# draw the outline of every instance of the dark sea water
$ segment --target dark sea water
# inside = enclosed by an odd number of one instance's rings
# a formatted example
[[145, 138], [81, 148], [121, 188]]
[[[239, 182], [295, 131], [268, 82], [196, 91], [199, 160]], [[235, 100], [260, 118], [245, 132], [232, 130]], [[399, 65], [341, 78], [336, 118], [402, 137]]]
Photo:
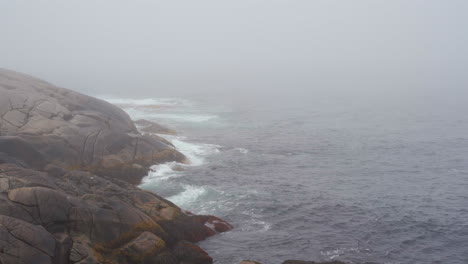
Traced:
[[407, 97], [397, 96], [302, 96], [243, 97], [190, 96], [182, 98], [107, 99], [120, 105], [135, 119], [144, 118], [155, 121], [175, 129], [179, 132], [177, 136], [165, 136], [193, 161], [192, 166], [182, 166], [172, 163], [156, 166], [140, 187], [157, 192], [185, 209], [195, 213], [217, 215], [231, 222], [236, 227], [233, 231], [216, 236], [199, 243], [220, 264], [236, 264], [246, 258], [269, 264], [279, 263], [287, 259], [320, 260], [340, 260], [352, 263], [370, 262], [392, 264], [402, 263], [423, 264], [437, 263], [452, 264], [468, 264], [468, 102], [455, 94], [445, 97], [414, 94]]

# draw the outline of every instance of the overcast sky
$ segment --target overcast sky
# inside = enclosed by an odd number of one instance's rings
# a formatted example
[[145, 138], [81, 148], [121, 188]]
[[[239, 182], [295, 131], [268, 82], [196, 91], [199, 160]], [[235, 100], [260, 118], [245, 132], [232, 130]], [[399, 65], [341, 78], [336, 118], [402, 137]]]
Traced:
[[361, 90], [424, 89], [468, 89], [468, 0], [458, 0], [234, 0], [140, 1], [132, 0], [0, 0], [0, 67], [32, 74], [62, 86], [88, 93], [108, 93], [117, 92], [133, 95], [165, 95], [191, 93], [198, 91], [227, 92], [253, 89], [263, 91], [286, 90], [303, 91], [332, 89], [339, 91]]

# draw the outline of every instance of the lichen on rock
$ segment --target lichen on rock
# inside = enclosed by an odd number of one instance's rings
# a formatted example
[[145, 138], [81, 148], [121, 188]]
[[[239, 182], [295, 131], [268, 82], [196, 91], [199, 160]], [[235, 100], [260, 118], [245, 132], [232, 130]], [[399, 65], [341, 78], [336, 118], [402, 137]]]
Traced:
[[104, 101], [66, 89], [57, 87], [44, 81], [22, 74], [6, 70], [0, 68], [0, 137], [0, 151], [17, 160], [17, 163], [27, 164], [35, 169], [41, 169], [46, 165], [50, 163], [69, 169], [77, 169], [89, 171], [97, 175], [120, 178], [134, 184], [140, 181], [151, 165], [171, 161], [185, 162], [185, 156], [177, 151], [168, 141], [155, 137], [141, 135], [128, 115], [121, 109]]
[[183, 162], [186, 158], [169, 143], [156, 137], [141, 135], [126, 113], [107, 102], [52, 85], [41, 80], [15, 72], [0, 69], [0, 264], [95, 264], [99, 263], [120, 264], [164, 263], [171, 264], [189, 263], [208, 264], [213, 261], [207, 253], [192, 243], [232, 228], [227, 222], [212, 216], [199, 216], [184, 213], [178, 206], [156, 194], [139, 189], [135, 186], [148, 171], [150, 165], [171, 161]]

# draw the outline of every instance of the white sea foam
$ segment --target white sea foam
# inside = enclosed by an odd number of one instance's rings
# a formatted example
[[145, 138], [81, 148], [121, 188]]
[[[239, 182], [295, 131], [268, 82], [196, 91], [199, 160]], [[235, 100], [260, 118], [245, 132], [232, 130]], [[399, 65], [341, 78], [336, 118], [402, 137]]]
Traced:
[[184, 141], [177, 137], [167, 137], [168, 140], [181, 152], [191, 161], [190, 165], [195, 166], [202, 165], [205, 161], [205, 157], [221, 152], [218, 149], [222, 146], [211, 144], [203, 144], [199, 143], [197, 144]]
[[[114, 104], [122, 105], [123, 109], [135, 120], [142, 119], [157, 121], [161, 119], [169, 119], [173, 121], [190, 122], [204, 122], [218, 117], [219, 116], [208, 114], [201, 114], [164, 112], [162, 113], [156, 109], [137, 107], [140, 106], [169, 105], [182, 105], [187, 106], [191, 105], [190, 101], [178, 98], [158, 98], [136, 99], [117, 98], [107, 97], [102, 97], [100, 98]], [[176, 136], [158, 135], [168, 140], [182, 153], [189, 159], [190, 165], [195, 166], [202, 165], [205, 161], [205, 157], [219, 152], [220, 146], [209, 144], [199, 144], [186, 142], [184, 137]], [[145, 183], [152, 180], [156, 180], [166, 179], [173, 174], [178, 174], [173, 169], [175, 164], [171, 163], [154, 166], [149, 174], [143, 181]], [[176, 164], [182, 166], [187, 166], [183, 164]]]
[[236, 148], [236, 150], [238, 150], [241, 154], [245, 154], [249, 153], [249, 150], [244, 148]]
[[362, 250], [358, 248], [354, 248], [340, 248], [329, 250], [324, 251], [320, 251], [320, 253], [324, 256], [326, 256], [329, 260], [333, 260], [339, 257], [349, 253], [358, 253], [363, 251], [367, 251], [370, 249], [364, 249]]
[[170, 122], [183, 123], [199, 123], [208, 121], [219, 118], [219, 116], [212, 114], [200, 113], [197, 111], [194, 112], [194, 102], [185, 99], [177, 98], [155, 98], [137, 99], [117, 98], [106, 96], [102, 96], [98, 98], [119, 106], [125, 110], [134, 120], [145, 119], [154, 121], [165, 120]]
[[[206, 158], [220, 152], [221, 146], [218, 145], [188, 142], [186, 138], [182, 136], [164, 135], [157, 135], [164, 138], [173, 144], [177, 150], [184, 154], [190, 162], [189, 164], [183, 164], [175, 162], [170, 162], [152, 166], [148, 175], [144, 178], [140, 187], [161, 193], [166, 193], [169, 200], [184, 208], [193, 210], [195, 209], [212, 211], [216, 206], [212, 207], [210, 201], [217, 202], [222, 193], [207, 187], [187, 184], [182, 183], [178, 178], [185, 175], [184, 170], [192, 166], [199, 166], [204, 164]], [[189, 124], [203, 123], [218, 118], [218, 116], [212, 114], [200, 112], [193, 107], [193, 103], [184, 99], [172, 98], [126, 99], [108, 97], [100, 98], [119, 106], [126, 111], [133, 120], [144, 119], [157, 122], [162, 121], [162, 123], [175, 123], [176, 128], [178, 123]], [[247, 153], [246, 149], [237, 149], [242, 153]]]
[[166, 198], [169, 200], [182, 207], [186, 207], [195, 202], [199, 199], [200, 196], [204, 195], [207, 191], [205, 187], [202, 187], [190, 185], [185, 185], [184, 187], [184, 191], [176, 195]]
[[125, 107], [123, 108], [132, 119], [135, 120], [143, 119], [156, 121], [154, 117], [154, 110], [152, 111], [147, 111], [140, 109], [132, 107]]
[[169, 162], [163, 164], [157, 165], [153, 165], [150, 170], [150, 171], [146, 177], [142, 180], [144, 184], [150, 182], [165, 180], [166, 180], [175, 176], [177, 176], [178, 172], [174, 170], [174, 167], [179, 165], [178, 163], [174, 162]]
[[242, 226], [241, 230], [243, 231], [254, 232], [264, 232], [270, 230], [271, 226], [271, 223], [267, 222], [262, 219], [262, 216], [257, 214], [252, 207], [250, 209], [243, 211], [242, 214], [246, 216], [246, 224]]
[[169, 141], [175, 146], [177, 150], [184, 154], [188, 159], [190, 163], [189, 164], [185, 164], [174, 162], [170, 162], [162, 164], [152, 166], [150, 171], [146, 177], [142, 181], [141, 187], [145, 188], [145, 185], [151, 185], [151, 183], [159, 183], [166, 180], [183, 175], [183, 171], [179, 170], [182, 168], [192, 166], [199, 166], [205, 163], [205, 157], [218, 153], [220, 146], [211, 144], [201, 144], [191, 143], [184, 141], [185, 137], [177, 136], [160, 135]]
[[260, 232], [264, 232], [270, 230], [271, 226], [271, 224], [267, 222], [259, 220], [252, 220], [252, 222], [254, 225], [255, 226], [257, 225], [261, 227], [258, 231]]
[[178, 122], [189, 122], [194, 123], [205, 122], [216, 119], [219, 117], [217, 115], [203, 114], [195, 114], [175, 113], [155, 113], [151, 115], [151, 118], [158, 120], [164, 119], [165, 120], [170, 120]]
[[156, 110], [152, 109], [144, 109], [132, 107], [124, 107], [123, 109], [128, 113], [133, 120], [144, 119], [158, 122], [161, 120], [169, 122], [178, 123], [201, 123], [217, 119], [218, 117], [217, 115], [203, 114], [197, 114], [175, 113], [161, 113]]
[[125, 105], [144, 106], [156, 106], [158, 105], [165, 106], [184, 105], [189, 104], [189, 101], [184, 99], [176, 98], [154, 98], [136, 99], [118, 98], [102, 96], [99, 98], [113, 104], [127, 106]]
[[194, 186], [182, 186], [172, 179], [185, 175], [184, 168], [203, 165], [205, 161], [205, 158], [211, 155], [218, 153], [221, 146], [211, 144], [191, 143], [187, 142], [185, 137], [181, 136], [167, 135], [158, 135], [169, 141], [175, 146], [177, 150], [184, 154], [190, 162], [189, 164], [185, 164], [174, 162], [170, 162], [152, 166], [150, 171], [146, 177], [142, 181], [141, 188], [156, 191], [163, 191], [166, 189], [182, 189], [182, 191], [176, 195], [173, 195], [171, 199], [175, 199], [176, 201], [183, 200], [187, 200], [202, 189], [194, 189]]

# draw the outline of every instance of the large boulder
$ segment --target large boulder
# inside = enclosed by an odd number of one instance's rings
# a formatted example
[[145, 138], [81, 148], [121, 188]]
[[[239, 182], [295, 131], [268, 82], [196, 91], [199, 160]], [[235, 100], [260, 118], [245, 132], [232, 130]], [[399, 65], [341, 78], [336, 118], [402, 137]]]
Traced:
[[35, 169], [41, 169], [48, 164], [54, 164], [69, 169], [79, 169], [89, 171], [99, 175], [117, 177], [132, 183], [138, 183], [147, 172], [149, 166], [168, 161], [174, 161], [185, 162], [185, 157], [180, 153], [168, 142], [155, 137], [141, 135], [128, 115], [121, 109], [107, 102], [66, 89], [58, 87], [44, 81], [22, 74], [0, 68], [0, 153], [0, 160], [9, 157], [8, 161], [21, 165], [27, 165]]
[[176, 244], [173, 250], [176, 257], [181, 261], [180, 264], [213, 264], [213, 259], [205, 251], [196, 245], [186, 241], [181, 241]]
[[46, 264], [77, 263], [112, 263], [129, 264], [152, 263], [211, 263], [211, 259], [206, 252], [190, 242], [196, 242], [218, 233], [213, 227], [213, 221], [229, 226], [225, 221], [215, 217], [187, 214], [171, 202], [153, 193], [142, 190], [126, 182], [110, 178], [105, 178], [81, 171], [67, 171], [54, 166], [49, 166], [42, 172], [12, 164], [0, 164], [0, 263], [42, 263]]
[[55, 257], [56, 242], [52, 235], [45, 230], [42, 226], [36, 226], [24, 221], [6, 216], [0, 215], [0, 263], [27, 263], [48, 264], [52, 264]]
[[119, 264], [137, 264], [164, 263], [168, 264], [211, 263], [212, 259], [207, 253], [189, 242], [196, 242], [232, 228], [227, 222], [213, 216], [200, 216], [187, 213], [171, 202], [153, 193], [139, 189], [135, 186], [148, 171], [149, 166], [163, 162], [174, 161], [184, 162], [185, 158], [171, 143], [155, 135], [141, 135], [127, 114], [120, 109], [104, 101], [51, 85], [35, 78], [0, 68], [0, 264], [96, 264], [100, 263]]

